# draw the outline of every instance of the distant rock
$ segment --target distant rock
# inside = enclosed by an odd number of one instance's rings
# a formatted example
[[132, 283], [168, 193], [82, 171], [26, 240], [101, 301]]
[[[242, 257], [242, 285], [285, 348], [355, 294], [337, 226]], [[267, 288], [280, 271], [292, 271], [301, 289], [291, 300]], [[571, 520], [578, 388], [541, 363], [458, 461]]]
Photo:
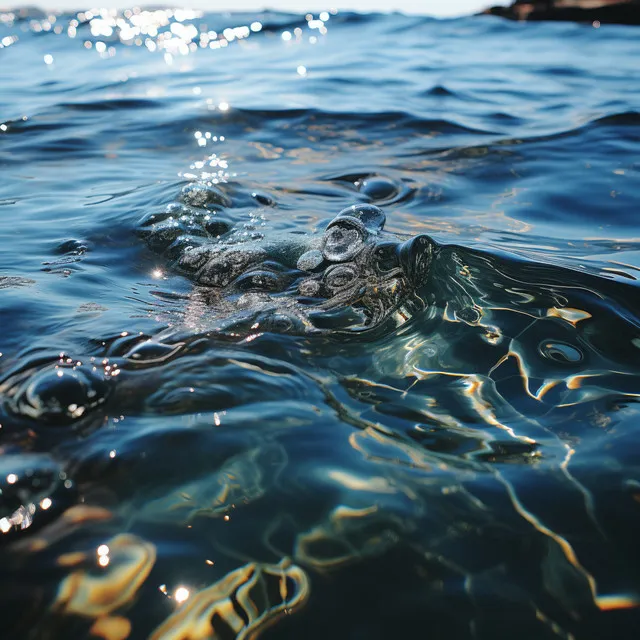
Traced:
[[591, 23], [595, 26], [609, 23], [635, 25], [640, 25], [640, 0], [558, 0], [554, 2], [553, 0], [527, 2], [521, 0], [517, 0], [509, 7], [497, 6], [486, 9], [483, 14], [495, 15], [515, 20], [538, 21], [544, 20], [586, 22]]

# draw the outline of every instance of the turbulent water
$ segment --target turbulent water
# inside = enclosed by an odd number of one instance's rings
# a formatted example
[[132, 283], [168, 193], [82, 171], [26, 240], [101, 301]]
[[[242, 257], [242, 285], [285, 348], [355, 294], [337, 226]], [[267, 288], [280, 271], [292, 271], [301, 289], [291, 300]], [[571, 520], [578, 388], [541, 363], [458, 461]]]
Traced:
[[52, 14], [21, 10], [0, 14], [0, 609], [3, 639], [371, 638], [638, 638], [640, 608], [640, 226], [640, 32], [630, 27], [508, 22], [486, 16], [444, 21], [398, 15], [200, 14], [183, 10]]

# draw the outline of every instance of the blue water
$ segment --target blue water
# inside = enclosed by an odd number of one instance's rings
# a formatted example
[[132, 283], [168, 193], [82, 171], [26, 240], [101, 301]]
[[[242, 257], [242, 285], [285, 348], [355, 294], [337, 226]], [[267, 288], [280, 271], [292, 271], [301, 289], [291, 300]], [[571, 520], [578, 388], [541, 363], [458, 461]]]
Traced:
[[49, 15], [30, 9], [0, 14], [0, 606], [3, 639], [396, 638], [637, 638], [640, 627], [640, 295], [640, 36], [633, 27], [510, 22], [488, 17], [442, 20], [394, 15], [208, 14], [134, 11]]

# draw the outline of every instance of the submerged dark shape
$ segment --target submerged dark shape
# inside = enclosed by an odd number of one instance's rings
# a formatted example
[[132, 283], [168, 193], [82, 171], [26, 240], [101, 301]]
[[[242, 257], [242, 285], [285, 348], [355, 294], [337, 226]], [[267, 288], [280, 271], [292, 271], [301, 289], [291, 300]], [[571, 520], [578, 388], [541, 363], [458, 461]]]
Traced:
[[436, 244], [428, 237], [402, 238], [384, 231], [386, 214], [375, 205], [361, 204], [346, 208], [328, 223], [322, 235], [314, 236], [281, 233], [268, 236], [247, 232], [246, 227], [233, 226], [216, 218], [216, 235], [210, 233], [211, 215], [199, 223], [197, 216], [187, 214], [177, 219], [169, 212], [163, 216], [156, 214], [143, 220], [139, 228], [150, 248], [170, 258], [172, 269], [192, 280], [198, 286], [197, 293], [208, 305], [210, 313], [227, 320], [225, 327], [258, 324], [261, 329], [300, 333], [372, 330], [387, 323], [402, 324], [427, 304], [417, 293], [427, 282]]

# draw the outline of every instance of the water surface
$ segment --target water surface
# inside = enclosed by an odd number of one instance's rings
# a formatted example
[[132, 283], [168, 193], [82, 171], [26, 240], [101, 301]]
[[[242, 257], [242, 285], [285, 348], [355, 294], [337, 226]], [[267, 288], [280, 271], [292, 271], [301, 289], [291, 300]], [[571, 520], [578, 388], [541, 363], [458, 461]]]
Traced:
[[[634, 27], [567, 24], [519, 24], [483, 16], [445, 21], [405, 15], [200, 14], [183, 10], [55, 14], [22, 9], [0, 14], [0, 447], [0, 606], [4, 638], [360, 638], [549, 638], [638, 637], [640, 594], [640, 432], [638, 428], [640, 386], [640, 233], [637, 218], [640, 189], [640, 39]], [[385, 231], [373, 230], [366, 250], [384, 245], [374, 263], [340, 244], [330, 282], [324, 229], [341, 210], [355, 204], [375, 204], [386, 214]], [[196, 247], [238, 257], [241, 271], [217, 286], [189, 269], [183, 259]], [[404, 272], [392, 278], [379, 266], [398, 259]]]

